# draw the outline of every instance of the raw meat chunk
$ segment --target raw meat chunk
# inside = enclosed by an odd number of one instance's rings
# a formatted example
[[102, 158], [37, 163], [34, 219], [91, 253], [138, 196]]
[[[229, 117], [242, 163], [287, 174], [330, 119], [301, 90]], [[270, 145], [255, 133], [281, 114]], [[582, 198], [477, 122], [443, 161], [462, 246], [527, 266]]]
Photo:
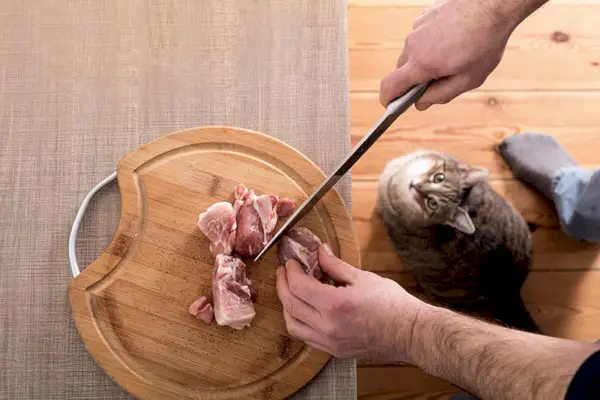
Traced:
[[258, 213], [251, 203], [242, 205], [237, 213], [237, 228], [235, 248], [236, 253], [243, 257], [251, 257], [259, 253], [264, 246], [264, 236]]
[[220, 254], [216, 256], [212, 278], [212, 284], [214, 303], [214, 315], [218, 324], [224, 326], [228, 326], [239, 330], [249, 326], [255, 315], [255, 309], [252, 301], [253, 295], [253, 291], [251, 288], [251, 282], [246, 276], [246, 267], [242, 260], [236, 257]]
[[273, 195], [262, 195], [258, 196], [254, 191], [241, 184], [235, 190], [235, 198], [234, 211], [236, 214], [237, 230], [235, 247], [235, 251], [243, 257], [252, 257], [258, 254], [269, 241], [276, 226], [278, 220], [278, 216], [288, 216], [295, 207], [295, 202], [291, 199], [283, 198]]
[[209, 247], [211, 252], [215, 257], [220, 254], [230, 255], [235, 246], [236, 234], [236, 220], [233, 206], [228, 202], [218, 202], [209, 207], [205, 212], [199, 215], [198, 224], [199, 228], [207, 237], [211, 243]]
[[280, 217], [286, 217], [290, 215], [291, 215], [296, 205], [294, 200], [285, 198], [280, 198], [282, 199], [278, 199], [276, 209], [277, 207], [277, 215]]
[[294, 200], [269, 194], [259, 196], [251, 189], [240, 183], [234, 190], [234, 203], [220, 202], [214, 204], [203, 213], [199, 215], [198, 226], [210, 241], [210, 250], [215, 258], [212, 276], [213, 305], [204, 296], [200, 297], [190, 305], [189, 312], [209, 324], [214, 317], [218, 324], [240, 329], [249, 326], [255, 315], [253, 302], [256, 301], [257, 294], [246, 275], [246, 266], [239, 257], [251, 257], [257, 255], [271, 239], [279, 217], [289, 216], [296, 206]]
[[189, 313], [208, 324], [212, 322], [214, 315], [213, 305], [209, 303], [207, 297], [201, 296], [196, 299], [189, 307]]
[[289, 230], [280, 240], [278, 248], [278, 256], [281, 263], [284, 264], [290, 259], [295, 259], [303, 268], [306, 273], [321, 281], [324, 275], [318, 261], [318, 251], [321, 241], [314, 233], [307, 228], [303, 227], [294, 227]]
[[203, 233], [207, 236], [211, 243], [210, 249], [214, 257], [219, 254], [230, 255], [234, 251], [242, 257], [254, 257], [261, 251], [271, 238], [279, 217], [285, 217], [290, 215], [296, 206], [293, 199], [283, 198], [270, 194], [258, 195], [251, 189], [240, 183], [234, 190], [234, 200], [233, 205], [227, 202], [214, 203], [206, 212], [200, 214], [198, 224]]

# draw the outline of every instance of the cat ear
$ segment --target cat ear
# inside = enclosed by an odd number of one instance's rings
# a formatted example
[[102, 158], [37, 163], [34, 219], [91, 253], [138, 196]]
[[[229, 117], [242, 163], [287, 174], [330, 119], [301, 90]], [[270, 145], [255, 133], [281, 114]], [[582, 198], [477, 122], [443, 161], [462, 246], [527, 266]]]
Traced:
[[475, 231], [475, 227], [467, 211], [463, 207], [458, 207], [453, 217], [448, 221], [445, 224], [454, 228], [457, 230], [469, 235], [472, 235]]
[[489, 171], [483, 167], [475, 167], [463, 164], [460, 164], [459, 168], [464, 177], [464, 181], [468, 186], [472, 186], [478, 183], [487, 181], [489, 175]]

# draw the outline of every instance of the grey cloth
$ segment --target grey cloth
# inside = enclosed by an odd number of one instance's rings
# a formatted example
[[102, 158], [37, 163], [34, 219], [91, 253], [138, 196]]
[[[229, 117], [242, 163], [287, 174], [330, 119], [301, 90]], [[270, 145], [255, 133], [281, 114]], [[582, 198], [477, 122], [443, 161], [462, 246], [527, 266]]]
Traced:
[[563, 231], [575, 239], [593, 242], [600, 242], [600, 169], [590, 170], [580, 167], [563, 146], [552, 136], [545, 134], [527, 132], [507, 137], [499, 146], [499, 151], [517, 178], [522, 180], [537, 190], [554, 203]]
[[591, 242], [600, 242], [600, 169], [590, 170], [579, 167], [560, 168], [553, 178], [553, 198], [562, 228], [567, 234], [576, 239]]
[[561, 168], [578, 166], [575, 161], [553, 136], [529, 132], [510, 136], [501, 142], [499, 149], [500, 153], [511, 169], [516, 177], [526, 182], [548, 198], [552, 199], [552, 182], [554, 174]]
[[[345, 2], [223, 0], [219, 1], [130, 1], [6, 0], [0, 2], [0, 341], [0, 399], [119, 399], [129, 397], [92, 361], [73, 325], [67, 294], [70, 273], [67, 258], [68, 234], [77, 209], [86, 193], [113, 170], [122, 156], [160, 135], [186, 128], [209, 125], [227, 125], [257, 130], [281, 138], [314, 160], [326, 173], [349, 149], [348, 80]], [[81, 266], [90, 263], [111, 240], [118, 220], [119, 196], [115, 184], [100, 193], [89, 209], [80, 234], [78, 255]], [[351, 399], [356, 397], [355, 362], [334, 360], [306, 387], [298, 393], [298, 398], [321, 399]], [[351, 202], [349, 175], [337, 185], [347, 202]]]

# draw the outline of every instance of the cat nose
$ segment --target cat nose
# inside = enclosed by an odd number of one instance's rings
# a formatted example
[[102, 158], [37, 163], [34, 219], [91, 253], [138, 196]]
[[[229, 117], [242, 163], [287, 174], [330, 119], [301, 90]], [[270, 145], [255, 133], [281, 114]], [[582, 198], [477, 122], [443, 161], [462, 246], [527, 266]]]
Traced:
[[412, 188], [413, 188], [418, 191], [421, 189], [421, 184], [419, 182], [411, 181], [410, 186]]

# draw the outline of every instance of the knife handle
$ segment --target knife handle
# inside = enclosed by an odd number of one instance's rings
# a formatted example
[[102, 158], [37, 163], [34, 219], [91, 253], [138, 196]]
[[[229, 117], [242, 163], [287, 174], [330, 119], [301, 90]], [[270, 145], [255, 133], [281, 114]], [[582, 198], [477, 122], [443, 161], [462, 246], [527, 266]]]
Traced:
[[386, 114], [397, 117], [404, 112], [418, 100], [422, 96], [429, 86], [433, 81], [430, 81], [425, 83], [417, 85], [413, 87], [408, 91], [404, 94], [391, 101], [388, 105], [387, 109]]

